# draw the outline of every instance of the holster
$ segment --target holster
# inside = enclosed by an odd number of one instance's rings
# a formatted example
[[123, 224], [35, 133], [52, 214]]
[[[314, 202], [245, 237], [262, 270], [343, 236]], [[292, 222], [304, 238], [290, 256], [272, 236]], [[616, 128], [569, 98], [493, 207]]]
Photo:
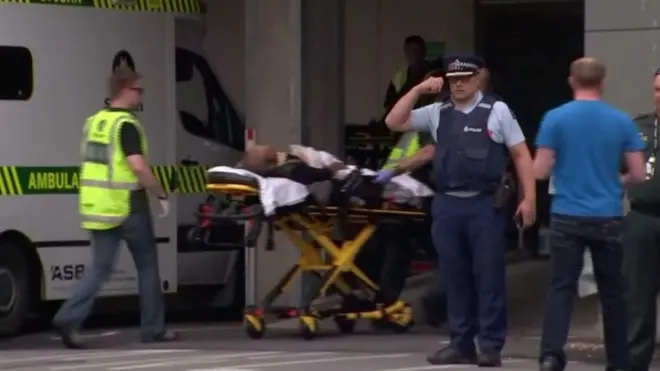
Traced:
[[508, 173], [504, 173], [501, 178], [500, 182], [494, 194], [494, 208], [500, 208], [504, 207], [508, 203], [514, 192], [514, 185], [515, 187], [514, 179], [512, 175]]

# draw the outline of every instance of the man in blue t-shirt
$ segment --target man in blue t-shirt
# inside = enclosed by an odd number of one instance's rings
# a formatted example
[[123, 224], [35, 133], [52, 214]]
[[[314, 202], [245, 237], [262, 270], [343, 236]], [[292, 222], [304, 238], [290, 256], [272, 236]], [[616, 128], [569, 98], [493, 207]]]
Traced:
[[[556, 188], [551, 207], [551, 233], [552, 277], [549, 287], [541, 346], [541, 370], [548, 371], [563, 370], [567, 362], [563, 349], [568, 335], [573, 301], [586, 247], [590, 248], [603, 311], [603, 321], [607, 359], [607, 370], [628, 370], [630, 361], [626, 342], [625, 303], [623, 298], [621, 233], [623, 185], [644, 181], [643, 144], [635, 124], [629, 116], [600, 100], [605, 76], [605, 66], [592, 58], [581, 58], [571, 65], [569, 82], [574, 94], [574, 100], [548, 112], [543, 119], [537, 139], [537, 152], [534, 164], [537, 179], [546, 179], [552, 174]], [[623, 158], [629, 173], [620, 177]]]

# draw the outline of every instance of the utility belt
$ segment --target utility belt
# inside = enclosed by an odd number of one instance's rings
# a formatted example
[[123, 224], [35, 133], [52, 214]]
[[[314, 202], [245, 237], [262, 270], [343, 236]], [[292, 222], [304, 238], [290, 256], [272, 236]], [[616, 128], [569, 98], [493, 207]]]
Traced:
[[446, 193], [451, 192], [478, 192], [484, 194], [488, 194], [493, 196], [493, 203], [495, 208], [500, 208], [506, 206], [509, 202], [515, 190], [515, 184], [513, 176], [508, 173], [504, 173], [499, 182], [485, 183], [481, 186], [477, 187], [473, 186], [457, 186], [453, 187], [451, 186], [443, 187], [438, 192]]
[[660, 203], [649, 203], [631, 202], [631, 210], [645, 215], [660, 218]]

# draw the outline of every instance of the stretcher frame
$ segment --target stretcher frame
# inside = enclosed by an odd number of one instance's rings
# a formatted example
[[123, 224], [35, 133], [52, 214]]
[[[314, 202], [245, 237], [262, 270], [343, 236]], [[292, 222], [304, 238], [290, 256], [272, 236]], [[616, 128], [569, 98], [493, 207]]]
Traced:
[[[411, 306], [400, 299], [388, 305], [382, 304], [378, 286], [354, 263], [355, 257], [379, 227], [372, 219], [383, 216], [406, 217], [407, 221], [425, 219], [425, 212], [402, 210], [386, 202], [383, 209], [350, 208], [350, 213], [344, 207], [330, 206], [322, 208], [306, 205], [306, 211], [296, 210], [279, 215], [269, 222], [269, 240], [274, 229], [283, 233], [291, 243], [300, 250], [300, 258], [286, 272], [260, 303], [256, 306], [256, 250], [254, 244], [246, 244], [245, 258], [246, 268], [246, 307], [244, 311], [244, 327], [247, 335], [254, 339], [262, 338], [266, 332], [265, 315], [271, 312], [282, 318], [299, 318], [301, 335], [306, 339], [313, 339], [317, 333], [319, 320], [332, 317], [341, 333], [352, 333], [358, 319], [384, 321], [396, 332], [406, 332], [413, 324]], [[314, 296], [303, 298], [300, 307], [276, 307], [272, 304], [299, 277], [306, 271], [320, 277]], [[213, 183], [206, 186], [208, 193], [225, 195], [237, 201], [251, 198], [258, 199], [259, 189], [249, 185], [228, 183], [218, 184]], [[333, 289], [345, 300], [340, 308], [314, 309], [312, 304], [314, 300], [329, 293]], [[336, 242], [330, 237], [337, 223], [361, 224], [361, 230], [351, 239], [343, 238]], [[353, 296], [357, 289], [368, 297], [362, 302]], [[306, 241], [301, 232], [311, 237], [312, 242]], [[331, 261], [324, 261], [324, 252]], [[256, 223], [253, 217], [248, 223]], [[272, 245], [271, 239], [267, 245]], [[352, 275], [354, 280], [348, 278]]]

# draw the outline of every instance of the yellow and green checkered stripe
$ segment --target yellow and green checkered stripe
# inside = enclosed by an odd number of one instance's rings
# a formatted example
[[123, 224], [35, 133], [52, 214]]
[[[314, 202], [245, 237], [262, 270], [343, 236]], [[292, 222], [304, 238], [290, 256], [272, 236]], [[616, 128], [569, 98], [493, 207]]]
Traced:
[[[79, 167], [10, 166], [0, 166], [0, 196], [14, 196], [44, 194], [76, 194], [79, 189]], [[162, 185], [164, 189], [171, 193], [190, 194], [205, 192], [206, 174], [208, 167], [204, 166], [182, 166], [162, 165], [152, 167], [153, 172]]]
[[201, 13], [201, 7], [200, 0], [135, 0], [131, 1], [103, 0], [0, 0], [0, 3], [35, 4], [89, 7], [103, 9], [144, 12], [162, 12], [185, 13]]

